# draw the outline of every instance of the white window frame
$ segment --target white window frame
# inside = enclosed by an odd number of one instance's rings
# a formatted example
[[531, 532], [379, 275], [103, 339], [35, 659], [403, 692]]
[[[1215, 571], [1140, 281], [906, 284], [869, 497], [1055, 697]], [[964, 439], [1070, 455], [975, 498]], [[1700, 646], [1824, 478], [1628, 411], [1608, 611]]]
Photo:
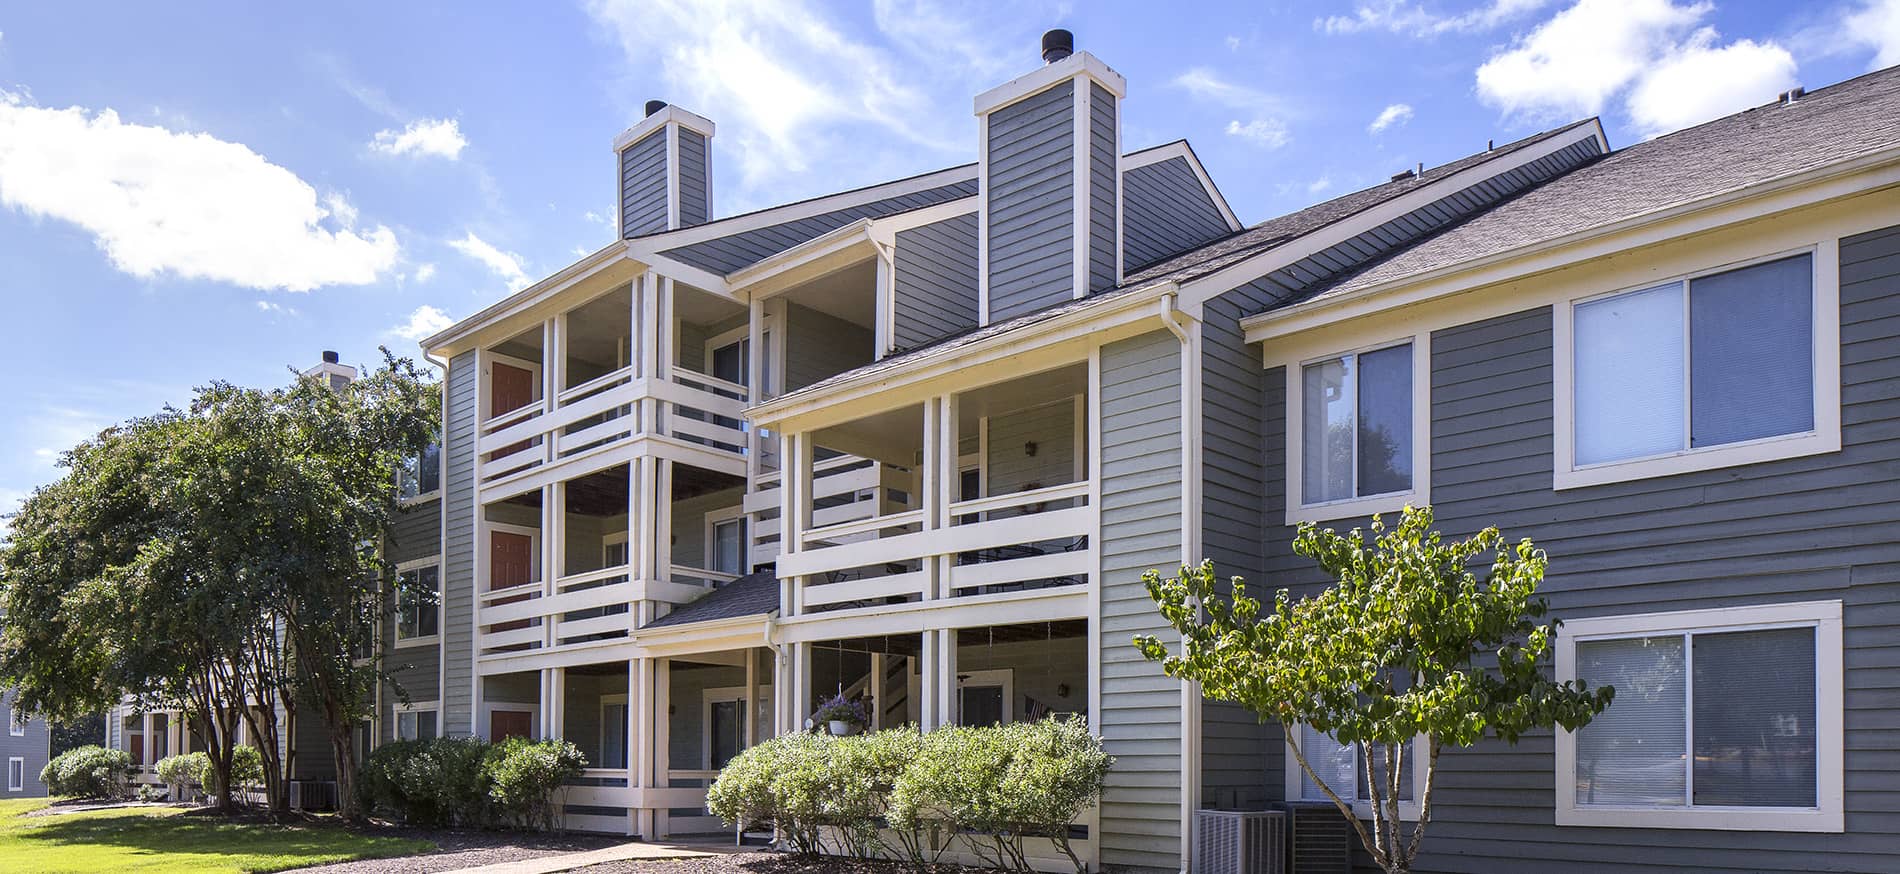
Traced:
[[[393, 627], [391, 637], [391, 648], [405, 648], [437, 645], [440, 641], [440, 635], [443, 622], [443, 609], [444, 587], [440, 555], [400, 562], [396, 567], [397, 583], [394, 595], [397, 600], [397, 615], [393, 617]], [[421, 570], [432, 566], [437, 569], [437, 630], [435, 634], [406, 637], [402, 636], [400, 616], [401, 575], [408, 572]]]
[[24, 757], [8, 757], [8, 792], [23, 792], [25, 787], [25, 762]]
[[1014, 702], [1014, 670], [1007, 668], [997, 669], [958, 671], [956, 677], [956, 687], [954, 725], [963, 725], [962, 692], [965, 687], [1000, 687], [1002, 699], [1001, 714], [1001, 724], [1006, 725], [1016, 721]]
[[[700, 741], [702, 753], [701, 764], [704, 770], [713, 770], [712, 757], [712, 712], [716, 703], [739, 703], [745, 701], [747, 688], [743, 686], [731, 687], [708, 687], [702, 692]], [[747, 726], [748, 737], [758, 737], [762, 741], [770, 737], [772, 710], [771, 692], [773, 687], [763, 682], [756, 687], [756, 698], [745, 718], [757, 722], [757, 732], [751, 730], [756, 727], [749, 722]]]
[[436, 737], [443, 737], [442, 715], [438, 701], [419, 701], [405, 704], [399, 702], [391, 705], [392, 739], [397, 741], [406, 740], [402, 735], [402, 716], [426, 713], [432, 714], [437, 718]]
[[738, 520], [741, 524], [740, 549], [741, 570], [734, 576], [744, 576], [751, 559], [751, 547], [748, 542], [750, 533], [747, 529], [746, 516], [742, 505], [708, 511], [704, 517], [704, 570], [719, 572], [716, 567], [716, 545], [715, 534], [718, 525]]
[[[599, 724], [601, 728], [599, 735], [599, 757], [593, 760], [595, 769], [622, 771], [629, 770], [627, 763], [634, 758], [636, 744], [629, 734], [631, 730], [633, 713], [627, 693], [603, 694], [599, 700]], [[618, 724], [627, 741], [627, 748], [622, 768], [608, 768], [603, 764], [607, 758], [607, 742], [608, 738], [606, 727], [611, 724]], [[610, 720], [607, 716], [609, 706], [620, 705], [623, 709], [623, 718], [619, 720]]]
[[[631, 564], [631, 552], [629, 531], [625, 529], [621, 529], [604, 533], [601, 538], [602, 554], [601, 553], [602, 568], [624, 567]], [[618, 563], [608, 564], [608, 556], [610, 551], [613, 546], [625, 547], [626, 558]]]
[[542, 727], [538, 705], [524, 702], [498, 701], [483, 701], [479, 709], [479, 736], [485, 740], [493, 741], [490, 732], [492, 725], [492, 715], [497, 712], [524, 713], [530, 715], [530, 740], [542, 740]]
[[9, 699], [8, 704], [8, 735], [15, 737], [24, 737], [27, 733], [27, 721], [23, 719], [17, 705]]
[[1579, 642], [1666, 634], [1723, 632], [1785, 628], [1814, 628], [1816, 652], [1817, 807], [1813, 808], [1706, 806], [1577, 805], [1576, 800], [1576, 734], [1559, 728], [1556, 738], [1556, 824], [1560, 826], [1696, 829], [1835, 833], [1844, 831], [1844, 698], [1841, 600], [1830, 600], [1576, 619], [1566, 621], [1558, 637], [1555, 659], [1556, 679], [1561, 682], [1577, 679], [1576, 647]]
[[[1359, 343], [1323, 353], [1309, 348], [1290, 358], [1267, 362], [1269, 367], [1284, 367], [1286, 384], [1286, 431], [1285, 488], [1287, 524], [1319, 522], [1398, 512], [1408, 505], [1421, 507], [1430, 504], [1431, 362], [1429, 331]], [[1304, 368], [1308, 365], [1408, 344], [1412, 347], [1412, 488], [1406, 491], [1308, 504], [1303, 501], [1304, 445]]]
[[746, 385], [750, 378], [749, 360], [752, 353], [749, 347], [750, 333], [750, 326], [741, 326], [707, 338], [704, 342], [702, 355], [703, 375], [712, 376], [714, 350], [736, 344], [746, 344], [745, 353], [748, 359], [747, 366], [742, 368], [741, 379], [733, 381], [741, 385]]
[[[443, 443], [439, 432], [434, 441], [437, 452], [437, 485], [435, 489], [424, 492], [419, 491], [416, 495], [399, 498], [398, 505], [405, 508], [439, 499], [442, 492], [442, 483], [446, 475], [446, 454], [443, 450]], [[406, 470], [398, 469], [399, 495], [401, 488], [401, 481], [406, 474]], [[418, 456], [418, 465], [420, 468], [420, 460]]]
[[[1412, 768], [1414, 799], [1399, 801], [1400, 821], [1416, 821], [1420, 811], [1419, 796], [1425, 791], [1428, 768], [1429, 748], [1425, 736], [1419, 736], [1413, 740], [1406, 757]], [[1284, 756], [1284, 797], [1290, 801], [1331, 802], [1322, 795], [1318, 798], [1305, 798], [1302, 793], [1304, 772], [1294, 752], [1292, 738], [1288, 736], [1283, 738]], [[1357, 797], [1359, 789], [1355, 783], [1351, 804], [1355, 816], [1363, 820], [1373, 820], [1374, 812], [1370, 800]], [[1357, 762], [1356, 779], [1365, 778], [1365, 762]], [[1341, 787], [1331, 787], [1336, 794]]]
[[[1554, 458], [1553, 489], [1560, 490], [1744, 465], [1838, 451], [1841, 447], [1839, 260], [1837, 239], [1829, 238], [1808, 245], [1703, 268], [1612, 290], [1559, 300], [1553, 307]], [[1683, 283], [1685, 303], [1693, 280], [1805, 254], [1812, 258], [1812, 430], [1707, 447], [1686, 448], [1658, 455], [1580, 465], [1575, 462], [1576, 395], [1575, 309], [1581, 305], [1619, 295]], [[1693, 403], [1685, 362], [1684, 412]], [[1685, 354], [1689, 356], [1686, 333], [1692, 329], [1685, 317]]]

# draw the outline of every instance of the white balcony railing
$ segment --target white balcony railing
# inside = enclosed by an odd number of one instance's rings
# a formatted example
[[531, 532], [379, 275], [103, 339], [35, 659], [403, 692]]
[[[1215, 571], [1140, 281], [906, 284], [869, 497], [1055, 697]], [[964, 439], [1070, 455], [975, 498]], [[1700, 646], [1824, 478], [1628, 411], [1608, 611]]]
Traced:
[[632, 606], [645, 599], [675, 604], [689, 603], [712, 589], [736, 579], [735, 575], [682, 565], [672, 565], [668, 579], [634, 579], [627, 564], [558, 577], [551, 590], [541, 581], [481, 592], [477, 600], [477, 648], [484, 656], [571, 646], [631, 633], [634, 625]]
[[[676, 370], [664, 380], [635, 377], [629, 366], [560, 392], [551, 402], [544, 399], [490, 418], [481, 425], [476, 445], [478, 457], [477, 479], [484, 486], [497, 484], [548, 464], [622, 443], [638, 435], [673, 439], [708, 452], [711, 459], [730, 458], [731, 472], [742, 472], [749, 439], [742, 418], [749, 394], [744, 386], [696, 372]], [[642, 400], [657, 400], [652, 421], [642, 421]]]
[[[926, 514], [921, 509], [817, 525], [802, 533], [800, 551], [779, 556], [779, 575], [808, 579], [797, 594], [803, 609], [898, 597], [949, 597], [1018, 586], [1068, 585], [1086, 582], [1095, 561], [1088, 535], [1094, 523], [1094, 510], [1087, 505], [1091, 484], [1084, 481], [953, 503], [948, 507], [951, 524], [938, 528], [926, 528]], [[945, 591], [927, 594], [928, 575], [922, 570], [926, 559], [953, 556]]]

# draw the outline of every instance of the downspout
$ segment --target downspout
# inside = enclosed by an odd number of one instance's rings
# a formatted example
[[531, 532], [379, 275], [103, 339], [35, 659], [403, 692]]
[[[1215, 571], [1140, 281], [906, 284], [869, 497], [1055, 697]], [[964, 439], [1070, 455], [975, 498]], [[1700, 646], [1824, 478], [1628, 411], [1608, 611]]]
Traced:
[[[449, 377], [449, 360], [438, 357], [425, 348], [423, 354], [424, 359], [437, 366], [443, 375], [439, 408], [441, 419], [439, 427], [440, 487], [441, 493], [438, 499], [438, 556], [441, 563], [438, 571], [444, 607], [448, 597], [447, 554], [448, 509], [450, 504], [447, 469], [448, 454], [447, 437], [447, 384]], [[439, 734], [452, 736], [447, 723], [447, 671], [450, 654], [448, 648], [449, 635], [445, 632], [439, 635], [438, 648], [437, 729]], [[378, 711], [372, 720], [370, 746], [374, 747], [381, 737], [382, 685], [379, 681], [374, 703]], [[471, 644], [469, 654], [472, 687], [480, 684], [479, 670], [475, 664], [475, 642], [480, 629], [473, 625], [473, 610], [471, 610]], [[477, 736], [478, 709], [476, 689], [471, 688], [468, 736]], [[475, 603], [476, 583], [472, 578], [469, 582], [472, 608]], [[439, 623], [447, 620], [444, 616], [439, 618]]]
[[[1180, 419], [1182, 483], [1181, 528], [1183, 567], [1197, 561], [1201, 537], [1199, 527], [1200, 467], [1196, 453], [1196, 441], [1199, 406], [1200, 335], [1190, 317], [1179, 308], [1179, 293], [1177, 289], [1164, 293], [1160, 299], [1160, 315], [1164, 325], [1181, 343], [1181, 402]], [[1201, 728], [1201, 695], [1197, 684], [1186, 680], [1181, 689], [1181, 764], [1183, 779], [1181, 802], [1181, 874], [1190, 874], [1192, 855], [1193, 817], [1199, 805], [1201, 772], [1200, 754]]]

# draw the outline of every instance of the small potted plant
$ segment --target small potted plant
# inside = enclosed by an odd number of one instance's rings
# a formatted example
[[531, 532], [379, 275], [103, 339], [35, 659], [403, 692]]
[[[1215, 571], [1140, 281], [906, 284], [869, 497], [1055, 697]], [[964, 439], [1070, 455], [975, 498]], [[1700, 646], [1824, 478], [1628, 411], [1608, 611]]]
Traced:
[[853, 735], [869, 723], [864, 708], [858, 701], [839, 694], [823, 702], [812, 715], [811, 719], [814, 724], [827, 726], [831, 735], [841, 737]]

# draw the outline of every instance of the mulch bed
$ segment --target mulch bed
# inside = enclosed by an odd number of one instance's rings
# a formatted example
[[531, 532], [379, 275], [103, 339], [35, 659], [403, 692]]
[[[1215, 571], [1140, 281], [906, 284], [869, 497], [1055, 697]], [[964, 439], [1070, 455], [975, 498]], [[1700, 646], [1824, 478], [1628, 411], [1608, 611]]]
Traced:
[[27, 818], [62, 815], [97, 810], [133, 808], [172, 809], [185, 808], [194, 806], [171, 802], [105, 801], [97, 800], [69, 799], [54, 802], [47, 806], [24, 813], [22, 817]]
[[602, 848], [626, 842], [624, 837], [574, 834], [556, 835], [501, 831], [483, 831], [452, 829], [435, 830], [380, 824], [352, 829], [364, 835], [427, 840], [436, 844], [439, 849], [430, 853], [395, 858], [362, 860], [298, 869], [305, 874], [400, 874], [438, 872]]
[[[921, 870], [905, 862], [858, 860], [834, 857], [811, 857], [764, 851], [740, 854], [686, 859], [612, 862], [575, 870], [574, 874], [916, 874]], [[924, 870], [929, 874], [998, 874], [994, 870], [948, 865], [938, 865]]]

